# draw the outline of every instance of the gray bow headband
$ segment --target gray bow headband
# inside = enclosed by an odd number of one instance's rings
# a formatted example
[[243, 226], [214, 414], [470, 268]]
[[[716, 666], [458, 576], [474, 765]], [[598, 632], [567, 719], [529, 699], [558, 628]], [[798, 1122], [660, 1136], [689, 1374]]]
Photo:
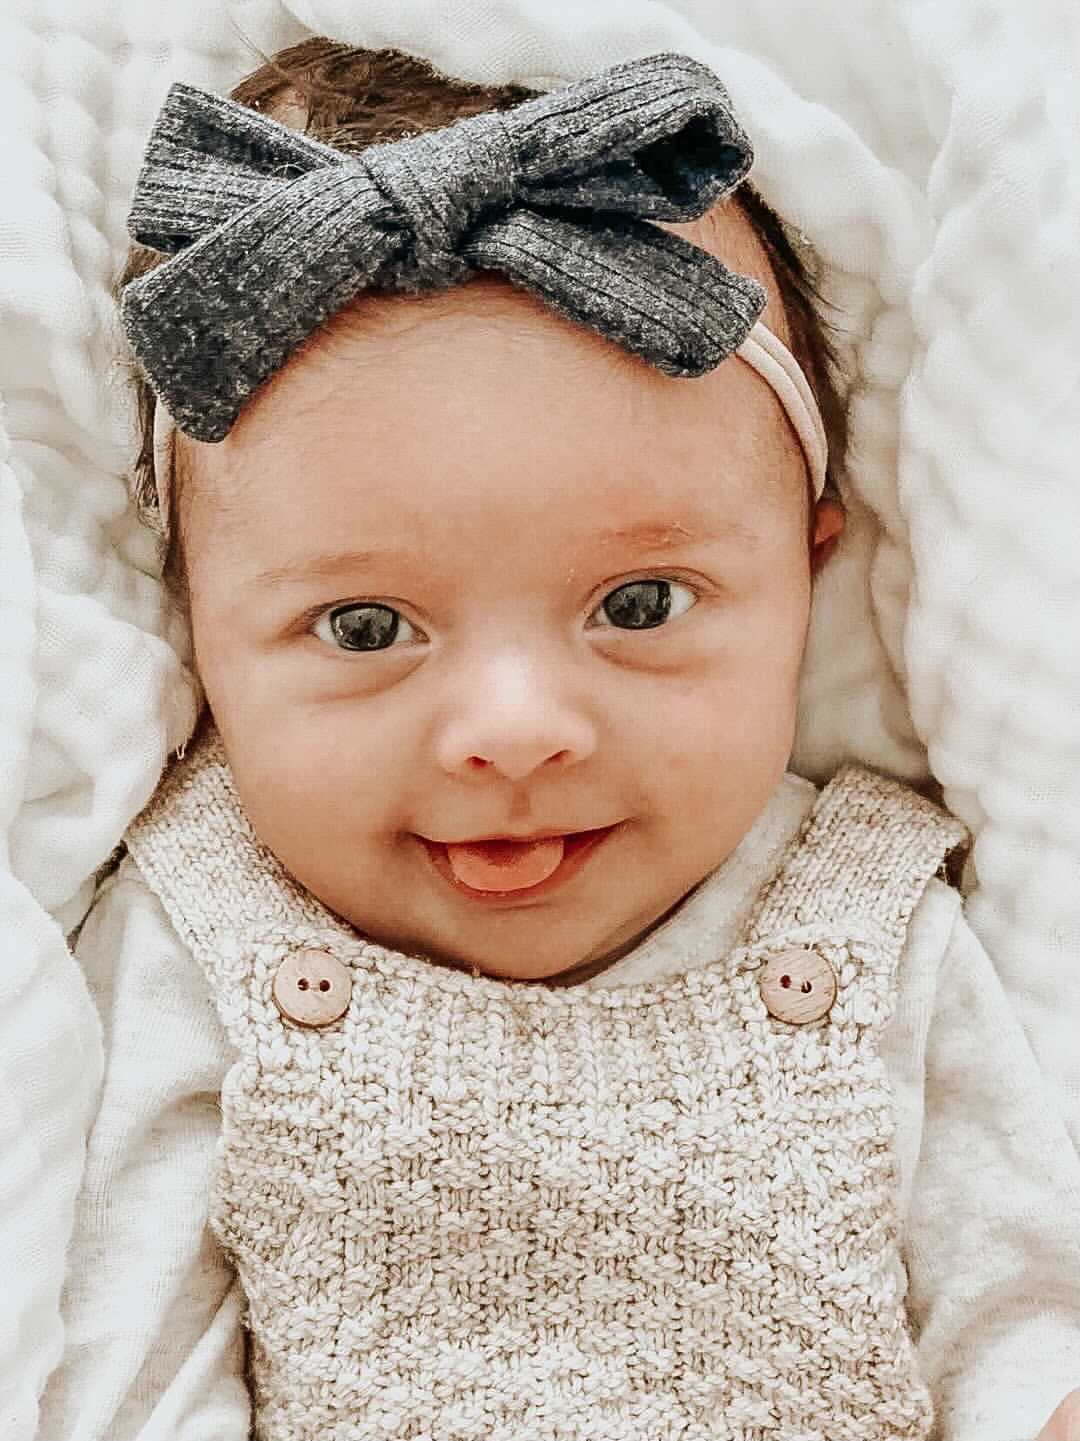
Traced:
[[[757, 320], [767, 296], [759, 282], [734, 273], [711, 254], [648, 223], [647, 217], [678, 222], [697, 217], [738, 185], [752, 166], [753, 152], [722, 84], [706, 66], [683, 54], [663, 53], [623, 63], [505, 111], [469, 116], [439, 130], [346, 154], [237, 103], [178, 81], [171, 86], [148, 139], [127, 222], [132, 239], [175, 257], [126, 286], [120, 308], [127, 339], [157, 397], [180, 430], [202, 442], [224, 440], [251, 393], [323, 322], [364, 290], [414, 293], [459, 284], [479, 270], [497, 270], [562, 314], [595, 330], [673, 376], [701, 376], [739, 348], [750, 360], [751, 332], [771, 351], [778, 395], [785, 381], [810, 414], [794, 422], [809, 456], [813, 437], [824, 443], [816, 406], [794, 358]], [[825, 472], [820, 446], [813, 468]]]

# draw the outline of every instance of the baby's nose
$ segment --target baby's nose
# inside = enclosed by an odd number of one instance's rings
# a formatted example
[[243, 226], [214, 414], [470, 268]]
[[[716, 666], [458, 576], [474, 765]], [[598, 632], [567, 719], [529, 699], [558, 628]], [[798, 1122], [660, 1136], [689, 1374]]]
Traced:
[[568, 766], [586, 759], [596, 748], [595, 722], [570, 699], [556, 698], [551, 687], [537, 686], [535, 673], [504, 666], [495, 680], [487, 679], [461, 698], [437, 738], [438, 762], [447, 773], [461, 778], [492, 771], [518, 782], [542, 766]]

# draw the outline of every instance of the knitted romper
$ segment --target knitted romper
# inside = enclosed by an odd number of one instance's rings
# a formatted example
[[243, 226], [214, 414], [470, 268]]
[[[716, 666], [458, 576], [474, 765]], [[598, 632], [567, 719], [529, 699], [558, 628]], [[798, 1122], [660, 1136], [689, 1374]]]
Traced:
[[[256, 1441], [849, 1441], [928, 1441], [933, 1431], [932, 1401], [919, 1375], [904, 1306], [907, 1279], [898, 1247], [893, 1100], [876, 1044], [894, 1009], [897, 969], [913, 908], [947, 852], [969, 836], [962, 824], [904, 784], [850, 764], [823, 788], [731, 952], [685, 974], [619, 987], [548, 986], [480, 976], [373, 944], [298, 885], [257, 838], [240, 805], [218, 733], [207, 711], [194, 739], [125, 836], [133, 860], [203, 969], [237, 1057], [221, 1089], [222, 1127], [209, 1202], [210, 1225], [243, 1281]], [[764, 1005], [760, 973], [770, 956], [798, 947], [828, 961], [838, 984], [832, 1009], [810, 1024], [778, 1020]], [[311, 950], [332, 957], [349, 1002], [335, 1022], [314, 1026], [291, 1022], [272, 995], [278, 968]]]

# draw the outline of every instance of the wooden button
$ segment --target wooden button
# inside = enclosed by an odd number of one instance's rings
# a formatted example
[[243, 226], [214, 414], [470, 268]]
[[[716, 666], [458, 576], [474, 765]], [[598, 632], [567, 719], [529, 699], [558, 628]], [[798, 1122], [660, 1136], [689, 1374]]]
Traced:
[[770, 959], [760, 974], [759, 984], [762, 1000], [770, 1014], [777, 1019], [797, 1025], [813, 1022], [827, 1014], [835, 1001], [837, 986], [836, 976], [829, 962], [815, 950], [797, 947], [784, 950]]
[[350, 969], [328, 952], [311, 948], [304, 948], [292, 953], [281, 962], [275, 975], [272, 991], [274, 1000], [283, 1016], [301, 1025], [319, 1027], [331, 1024], [342, 1016], [348, 1008], [351, 996], [352, 982]]

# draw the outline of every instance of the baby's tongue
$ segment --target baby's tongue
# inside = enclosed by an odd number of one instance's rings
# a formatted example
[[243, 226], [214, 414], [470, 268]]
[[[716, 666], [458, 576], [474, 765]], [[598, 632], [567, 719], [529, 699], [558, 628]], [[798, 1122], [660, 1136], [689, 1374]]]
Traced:
[[547, 878], [556, 870], [564, 856], [564, 837], [556, 836], [534, 841], [492, 841], [473, 843], [447, 843], [446, 848], [450, 866], [456, 878], [473, 889], [493, 891], [511, 891], [535, 885]]

